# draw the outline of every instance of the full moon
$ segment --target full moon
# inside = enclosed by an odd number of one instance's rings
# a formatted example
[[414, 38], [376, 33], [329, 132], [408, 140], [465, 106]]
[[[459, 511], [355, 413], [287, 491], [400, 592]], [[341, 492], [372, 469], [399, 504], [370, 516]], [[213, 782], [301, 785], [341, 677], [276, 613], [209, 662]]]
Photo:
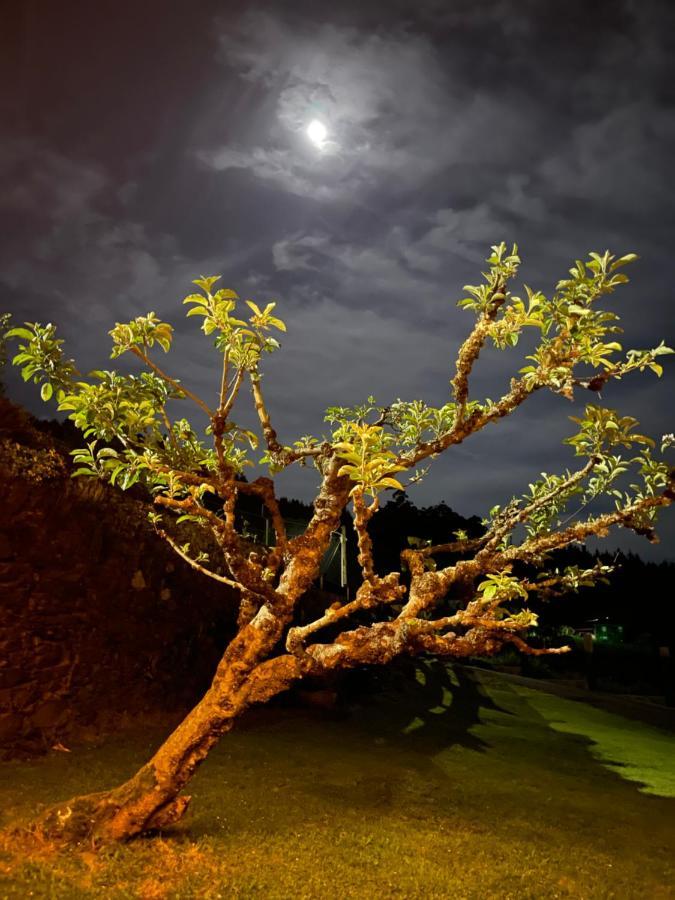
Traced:
[[320, 121], [314, 118], [307, 127], [306, 132], [309, 138], [317, 147], [321, 148], [326, 140], [328, 132], [326, 126]]

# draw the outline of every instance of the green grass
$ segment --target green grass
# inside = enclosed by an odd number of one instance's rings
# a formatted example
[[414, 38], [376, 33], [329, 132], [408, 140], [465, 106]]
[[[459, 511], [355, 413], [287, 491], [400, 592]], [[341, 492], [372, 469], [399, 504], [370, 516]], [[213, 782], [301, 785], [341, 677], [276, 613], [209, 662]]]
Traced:
[[[95, 853], [22, 856], [6, 843], [0, 853], [0, 898], [54, 897], [157, 898], [498, 898], [599, 897], [640, 898], [675, 897], [675, 737], [590, 707], [512, 684], [489, 672], [451, 671], [433, 664], [381, 676], [379, 690], [368, 693], [348, 715], [275, 708], [258, 711], [221, 742], [193, 782], [193, 814], [173, 832]], [[156, 728], [119, 735], [100, 744], [32, 761], [0, 765], [0, 792], [4, 821], [33, 814], [41, 804], [114, 784], [143, 762], [162, 735]]]

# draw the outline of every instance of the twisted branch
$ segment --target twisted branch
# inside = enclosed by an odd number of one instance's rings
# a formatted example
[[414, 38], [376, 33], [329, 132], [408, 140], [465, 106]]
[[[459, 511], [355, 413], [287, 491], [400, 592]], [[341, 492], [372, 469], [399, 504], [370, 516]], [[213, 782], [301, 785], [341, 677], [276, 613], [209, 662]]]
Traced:
[[486, 308], [476, 323], [471, 333], [461, 346], [456, 360], [456, 374], [452, 382], [456, 405], [454, 427], [458, 426], [463, 420], [468, 396], [468, 382], [470, 374], [489, 333], [490, 327], [506, 299], [506, 283], [505, 279], [500, 279], [494, 285]]

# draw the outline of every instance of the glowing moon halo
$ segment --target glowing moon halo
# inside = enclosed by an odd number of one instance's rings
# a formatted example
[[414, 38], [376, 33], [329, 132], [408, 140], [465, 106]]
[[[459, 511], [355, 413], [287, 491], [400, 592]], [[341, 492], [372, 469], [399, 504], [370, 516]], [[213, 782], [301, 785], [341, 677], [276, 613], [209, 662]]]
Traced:
[[314, 119], [308, 124], [306, 131], [308, 137], [318, 148], [322, 147], [326, 140], [328, 133], [326, 126], [320, 121], [318, 119]]

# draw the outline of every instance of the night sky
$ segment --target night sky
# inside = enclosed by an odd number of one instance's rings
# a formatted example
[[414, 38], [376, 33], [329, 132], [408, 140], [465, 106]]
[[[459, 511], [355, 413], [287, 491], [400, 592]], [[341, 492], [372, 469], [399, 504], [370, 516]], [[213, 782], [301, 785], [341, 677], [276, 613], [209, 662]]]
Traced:
[[[177, 328], [169, 370], [206, 397], [215, 399], [220, 367], [194, 319], [186, 320], [180, 303], [198, 274], [223, 274], [223, 284], [259, 302], [275, 299], [289, 329], [281, 351], [265, 361], [265, 385], [275, 425], [287, 444], [304, 433], [322, 434], [325, 407], [360, 402], [372, 392], [379, 402], [420, 397], [435, 405], [447, 402], [455, 354], [474, 319], [455, 305], [465, 283], [476, 283], [491, 243], [517, 241], [523, 257], [522, 280], [546, 292], [589, 250], [640, 253], [641, 261], [630, 268], [632, 283], [608, 300], [624, 318], [626, 348], [673, 342], [675, 99], [675, 4], [664, 2], [537, 2], [533, 0], [302, 3], [25, 2], [4, 20], [0, 64], [0, 231], [0, 305], [21, 320], [55, 321], [81, 369], [107, 366], [110, 326], [153, 309]], [[419, 505], [444, 500], [464, 515], [478, 514], [522, 491], [537, 474], [575, 464], [570, 450], [559, 443], [573, 428], [567, 417], [595, 396], [581, 393], [574, 404], [542, 390], [512, 416], [435, 461], [431, 475], [409, 495]], [[601, 402], [638, 417], [653, 437], [670, 431], [675, 362], [666, 358], [666, 376], [636, 375], [607, 387]], [[504, 353], [485, 349], [472, 381], [473, 398], [500, 396], [528, 350], [526, 345]], [[661, 547], [623, 537], [620, 542], [650, 558], [674, 557], [675, 515], [663, 514]], [[317, 475], [295, 467], [281, 478], [281, 493], [310, 500]], [[12, 373], [7, 376], [9, 395], [40, 416], [54, 414]], [[325, 124], [328, 139], [319, 149], [305, 131], [314, 118]], [[238, 420], [253, 423], [245, 403]]]

